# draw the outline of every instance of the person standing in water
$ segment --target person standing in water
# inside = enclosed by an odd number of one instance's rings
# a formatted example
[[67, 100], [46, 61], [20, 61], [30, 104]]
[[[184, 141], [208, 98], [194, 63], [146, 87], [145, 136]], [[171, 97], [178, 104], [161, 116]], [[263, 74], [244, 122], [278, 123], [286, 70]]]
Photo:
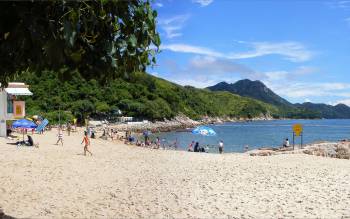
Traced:
[[222, 154], [223, 152], [224, 145], [223, 140], [220, 140], [219, 145], [219, 153]]
[[58, 139], [56, 143], [57, 146], [60, 141], [62, 146], [63, 146], [63, 132], [61, 126], [58, 128], [58, 136], [57, 134]]
[[86, 156], [86, 152], [89, 152], [92, 157], [92, 153], [90, 152], [88, 147], [90, 146], [90, 140], [89, 140], [87, 131], [84, 131], [84, 136], [83, 140], [81, 144], [85, 143], [83, 144], [85, 144], [84, 149], [84, 156]]

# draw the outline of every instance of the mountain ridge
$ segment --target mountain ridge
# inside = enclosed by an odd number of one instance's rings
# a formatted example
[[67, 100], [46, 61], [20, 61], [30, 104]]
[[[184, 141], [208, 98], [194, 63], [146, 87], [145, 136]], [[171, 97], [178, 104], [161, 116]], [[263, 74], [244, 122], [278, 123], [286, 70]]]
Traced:
[[307, 114], [314, 113], [314, 115], [320, 118], [333, 119], [346, 119], [350, 118], [350, 107], [344, 104], [338, 104], [334, 106], [322, 103], [313, 103], [309, 102], [293, 104], [281, 97], [275, 93], [262, 82], [258, 80], [254, 81], [248, 79], [244, 79], [238, 81], [234, 83], [220, 82], [215, 85], [206, 88], [212, 91], [227, 91], [234, 94], [259, 100], [266, 103], [279, 107], [281, 111], [285, 112], [286, 117], [290, 117], [290, 113], [301, 111], [302, 112], [307, 111]]

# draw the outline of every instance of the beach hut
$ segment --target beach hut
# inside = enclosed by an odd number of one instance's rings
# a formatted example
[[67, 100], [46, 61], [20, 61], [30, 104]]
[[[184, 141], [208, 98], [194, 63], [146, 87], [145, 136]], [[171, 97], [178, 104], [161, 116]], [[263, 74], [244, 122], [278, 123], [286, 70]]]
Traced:
[[0, 91], [0, 137], [6, 137], [7, 135], [7, 121], [15, 120], [20, 119], [25, 117], [25, 103], [26, 102], [17, 100], [18, 95], [19, 96], [25, 96], [32, 95], [32, 93], [29, 89], [29, 86], [24, 83], [9, 83], [7, 87], [5, 88], [1, 88]]

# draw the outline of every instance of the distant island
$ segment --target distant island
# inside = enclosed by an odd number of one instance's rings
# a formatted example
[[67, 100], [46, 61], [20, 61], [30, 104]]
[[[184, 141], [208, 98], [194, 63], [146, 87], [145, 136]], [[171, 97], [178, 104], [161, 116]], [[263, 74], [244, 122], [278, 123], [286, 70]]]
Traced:
[[304, 117], [309, 117], [331, 119], [346, 119], [350, 118], [350, 107], [344, 104], [340, 104], [333, 106], [332, 105], [311, 103], [310, 102], [293, 104], [284, 99], [276, 94], [264, 84], [260, 81], [252, 81], [248, 79], [244, 79], [231, 84], [225, 82], [221, 82], [215, 85], [207, 88], [212, 91], [225, 91], [245, 97], [249, 97], [272, 105], [278, 107], [282, 115], [288, 118], [297, 116]]

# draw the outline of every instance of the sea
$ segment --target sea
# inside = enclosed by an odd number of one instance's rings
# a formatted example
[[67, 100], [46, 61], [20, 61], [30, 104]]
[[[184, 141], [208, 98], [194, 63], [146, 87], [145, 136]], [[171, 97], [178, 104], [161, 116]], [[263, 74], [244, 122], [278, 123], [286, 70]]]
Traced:
[[299, 147], [301, 143], [305, 144], [322, 141], [336, 141], [344, 139], [350, 139], [350, 120], [346, 119], [333, 120], [324, 119], [320, 120], [283, 120], [261, 121], [237, 122], [232, 122], [220, 124], [206, 125], [216, 131], [217, 135], [211, 137], [196, 135], [192, 134], [190, 130], [176, 131], [153, 134], [161, 138], [162, 144], [178, 150], [187, 150], [189, 144], [193, 141], [199, 142], [200, 146], [209, 147], [209, 153], [218, 153], [218, 144], [221, 139], [224, 143], [224, 152], [244, 152], [247, 145], [250, 150], [263, 147], [278, 147], [282, 146], [284, 139], [288, 138], [292, 146], [293, 144], [293, 124], [302, 124], [303, 128], [302, 137], [300, 136], [295, 137], [294, 142], [295, 146]]

